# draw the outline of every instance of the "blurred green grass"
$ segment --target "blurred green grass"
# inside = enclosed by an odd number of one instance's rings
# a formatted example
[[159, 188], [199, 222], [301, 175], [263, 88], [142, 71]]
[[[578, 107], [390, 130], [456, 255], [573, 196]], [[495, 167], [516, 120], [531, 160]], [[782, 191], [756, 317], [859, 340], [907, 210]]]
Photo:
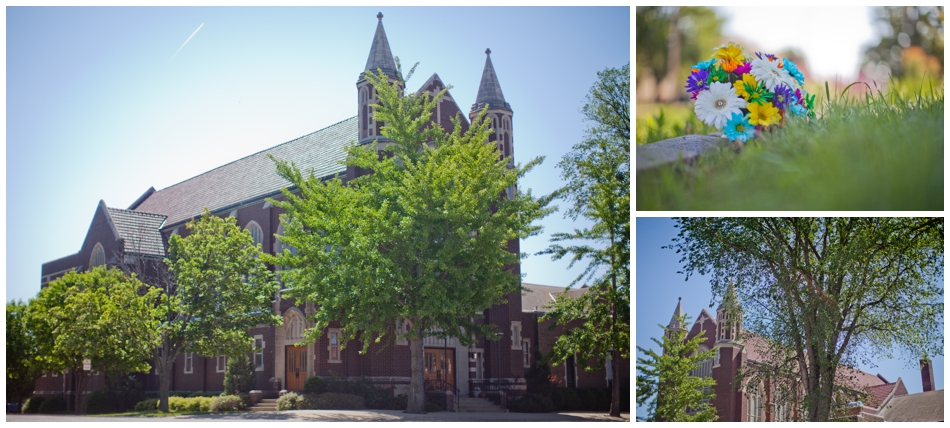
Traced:
[[[825, 89], [818, 99], [818, 119], [790, 121], [787, 127], [751, 141], [739, 152], [724, 150], [700, 157], [694, 164], [673, 164], [637, 173], [637, 210], [943, 210], [943, 134], [943, 89], [941, 84], [936, 89], [921, 85], [915, 91], [897, 90], [884, 94], [869, 87], [864, 97], [844, 98]], [[658, 112], [653, 117], [654, 128], [651, 133], [649, 118], [641, 118], [638, 110], [637, 127], [637, 144], [652, 142], [649, 137], [659, 137], [683, 128], [671, 123], [656, 124]], [[674, 108], [664, 109], [664, 122], [683, 114]], [[711, 131], [694, 129], [693, 133], [706, 134]], [[685, 105], [686, 112], [692, 114], [691, 105]]]

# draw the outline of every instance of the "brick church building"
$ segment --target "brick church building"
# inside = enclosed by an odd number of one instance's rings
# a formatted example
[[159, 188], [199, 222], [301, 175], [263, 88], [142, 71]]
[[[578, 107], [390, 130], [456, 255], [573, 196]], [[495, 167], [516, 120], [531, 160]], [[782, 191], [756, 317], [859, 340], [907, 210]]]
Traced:
[[[169, 235], [188, 233], [184, 225], [207, 208], [215, 215], [236, 217], [238, 225], [247, 229], [263, 251], [272, 254], [282, 252], [282, 243], [274, 236], [283, 233], [280, 217], [282, 210], [266, 202], [265, 198], [282, 198], [280, 190], [290, 184], [280, 177], [268, 156], [295, 163], [301, 171], [312, 170], [315, 176], [327, 179], [340, 175], [346, 182], [366, 172], [343, 166], [347, 143], [369, 144], [378, 139], [378, 147], [385, 147], [387, 140], [379, 133], [383, 124], [374, 120], [370, 105], [376, 102], [375, 91], [361, 74], [356, 82], [355, 105], [356, 115], [317, 131], [236, 160], [161, 190], [149, 189], [124, 209], [98, 202], [88, 232], [78, 252], [43, 264], [41, 287], [70, 270], [87, 270], [102, 264], [114, 265], [130, 258], [159, 263], [165, 255]], [[283, 317], [283, 326], [262, 325], [248, 331], [258, 349], [252, 360], [257, 372], [256, 389], [302, 391], [304, 379], [311, 375], [361, 377], [382, 385], [394, 385], [397, 392], [408, 387], [410, 374], [408, 345], [404, 341], [377, 352], [384, 345], [374, 344], [364, 356], [357, 353], [362, 348], [356, 342], [340, 349], [338, 325], [331, 325], [316, 343], [300, 346], [305, 330], [314, 324], [307, 317], [315, 311], [312, 303], [283, 299], [279, 293], [274, 297], [273, 310]], [[474, 346], [462, 346], [457, 340], [425, 339], [425, 378], [444, 379], [464, 393], [485, 384], [502, 384], [514, 396], [525, 390], [524, 374], [535, 358], [533, 350], [548, 352], [559, 330], [549, 331], [546, 324], [537, 321], [547, 305], [565, 291], [560, 287], [523, 284], [528, 291], [507, 296], [508, 303], [487, 309], [486, 321], [497, 326], [503, 337], [495, 341], [480, 338]], [[502, 155], [513, 158], [513, 109], [506, 101], [488, 49], [479, 89], [466, 118], [455, 98], [448, 92], [436, 108], [432, 118], [450, 133], [453, 128], [450, 119], [460, 113], [463, 129], [485, 106], [494, 133], [490, 138]], [[175, 362], [171, 390], [178, 392], [207, 392], [222, 391], [226, 357], [182, 353]], [[382, 70], [388, 77], [398, 81], [393, 57], [380, 14], [364, 70]], [[571, 361], [551, 369], [561, 386], [608, 387], [610, 376], [607, 368], [587, 373]], [[47, 374], [36, 383], [36, 394], [72, 394], [69, 374]], [[436, 93], [446, 86], [435, 73], [416, 92]], [[158, 391], [158, 377], [154, 371], [142, 377], [147, 391]], [[89, 391], [102, 387], [102, 376], [94, 376], [89, 383]], [[629, 361], [624, 362], [623, 382], [629, 387]], [[519, 253], [519, 242], [513, 241], [508, 250]]]
[[[743, 312], [734, 288], [730, 285], [714, 316], [704, 308], [692, 325], [688, 328], [687, 341], [701, 334], [704, 338], [699, 347], [699, 351], [715, 350], [714, 356], [699, 364], [692, 372], [692, 376], [711, 377], [716, 380], [712, 404], [716, 408], [719, 422], [777, 422], [800, 421], [806, 417], [797, 405], [778, 399], [777, 388], [766, 381], [748, 378], [735, 385], [741, 369], [766, 363], [769, 351], [766, 339], [743, 330], [742, 321]], [[838, 383], [849, 396], [846, 418], [856, 421], [927, 421], [942, 420], [943, 390], [935, 390], [933, 368], [928, 360], [920, 360], [923, 393], [909, 394], [901, 377], [891, 382], [881, 374], [873, 375], [864, 371], [842, 366], [837, 370]], [[684, 315], [680, 298], [667, 329], [668, 332], [687, 329], [677, 318]]]

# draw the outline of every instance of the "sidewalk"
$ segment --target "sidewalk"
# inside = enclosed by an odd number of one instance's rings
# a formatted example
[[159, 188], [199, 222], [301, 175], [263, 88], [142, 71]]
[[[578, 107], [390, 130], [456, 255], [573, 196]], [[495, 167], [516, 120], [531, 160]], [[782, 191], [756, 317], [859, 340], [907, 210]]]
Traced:
[[301, 422], [305, 421], [342, 422], [524, 422], [630, 422], [630, 413], [621, 413], [622, 418], [611, 418], [604, 412], [544, 413], [533, 414], [527, 413], [464, 413], [442, 412], [423, 414], [407, 414], [400, 411], [374, 410], [349, 411], [345, 410], [293, 410], [295, 411], [251, 412], [192, 415], [170, 417], [118, 417], [96, 416], [52, 415], [33, 414], [29, 415], [7, 414], [6, 422], [195, 422], [226, 421], [278, 421]]

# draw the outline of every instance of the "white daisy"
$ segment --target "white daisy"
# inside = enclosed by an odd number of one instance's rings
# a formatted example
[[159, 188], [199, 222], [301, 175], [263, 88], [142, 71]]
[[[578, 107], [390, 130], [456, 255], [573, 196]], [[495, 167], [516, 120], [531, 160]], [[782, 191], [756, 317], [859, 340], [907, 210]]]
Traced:
[[714, 126], [721, 131], [733, 113], [741, 113], [740, 109], [746, 106], [746, 101], [737, 95], [733, 87], [729, 84], [718, 82], [712, 82], [708, 90], [702, 91], [698, 94], [694, 110], [698, 118], [708, 125]]
[[792, 86], [791, 82], [794, 82], [794, 78], [784, 69], [778, 67], [780, 61], [769, 61], [766, 59], [754, 59], [751, 63], [752, 67], [750, 72], [757, 80], [765, 83], [767, 90], [772, 91], [777, 86], [784, 83], [792, 89], [798, 85]]

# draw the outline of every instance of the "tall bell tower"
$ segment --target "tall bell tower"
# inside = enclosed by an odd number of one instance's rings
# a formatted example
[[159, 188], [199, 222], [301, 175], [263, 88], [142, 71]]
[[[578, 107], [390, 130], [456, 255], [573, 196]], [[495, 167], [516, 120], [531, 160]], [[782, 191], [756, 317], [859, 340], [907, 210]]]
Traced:
[[[489, 142], [495, 142], [501, 156], [508, 159], [508, 168], [514, 168], [513, 153], [513, 136], [512, 119], [513, 113], [510, 105], [506, 102], [490, 57], [491, 49], [486, 49], [486, 59], [475, 103], [472, 106], [469, 116], [471, 122], [481, 110], [487, 106], [486, 116], [491, 128], [495, 131], [489, 138]], [[515, 189], [508, 189], [508, 197], [513, 197]]]
[[381, 12], [377, 14], [378, 22], [366, 64], [364, 68], [364, 73], [360, 73], [357, 83], [358, 96], [359, 144], [365, 144], [377, 139], [381, 142], [390, 141], [381, 135], [380, 131], [383, 125], [382, 123], [375, 121], [371, 105], [378, 102], [376, 89], [366, 79], [364, 74], [367, 70], [375, 75], [379, 69], [388, 77], [389, 82], [397, 82], [401, 92], [404, 88], [405, 84], [398, 75], [396, 66], [382, 22], [383, 15]]

